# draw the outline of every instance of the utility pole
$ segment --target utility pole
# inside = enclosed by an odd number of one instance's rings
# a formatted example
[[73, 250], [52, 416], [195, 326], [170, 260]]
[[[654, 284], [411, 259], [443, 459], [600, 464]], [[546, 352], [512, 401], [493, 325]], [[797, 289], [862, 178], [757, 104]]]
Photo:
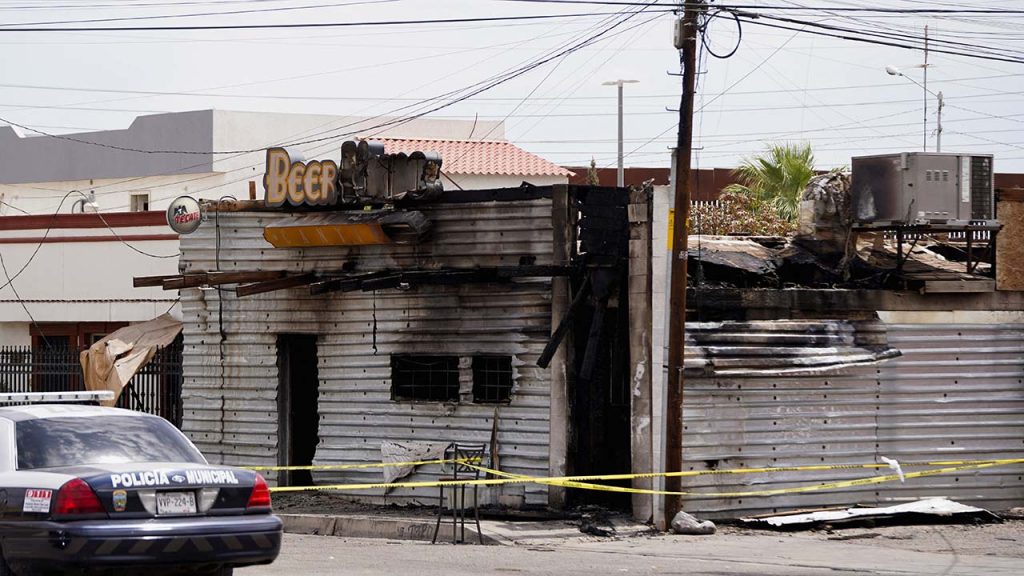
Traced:
[[603, 85], [610, 86], [617, 86], [618, 94], [618, 124], [617, 141], [618, 145], [617, 164], [617, 186], [621, 188], [624, 187], [624, 164], [623, 141], [623, 85], [627, 83], [635, 83], [639, 81], [635, 80], [626, 80], [620, 79], [615, 81], [604, 82]]
[[[684, 357], [685, 335], [689, 207], [691, 195], [690, 183], [692, 141], [692, 125], [696, 71], [696, 39], [698, 14], [704, 9], [703, 0], [690, 0], [681, 4], [684, 8], [682, 19], [678, 22], [676, 47], [681, 50], [683, 65], [683, 87], [679, 112], [679, 125], [676, 150], [676, 175], [674, 195], [674, 223], [671, 235], [671, 273], [669, 314], [667, 394], [665, 412], [665, 471], [678, 472], [682, 470], [683, 361]], [[676, 495], [665, 495], [665, 526], [670, 526], [672, 519], [682, 508], [682, 498]], [[681, 492], [682, 483], [681, 476], [668, 476], [665, 480], [666, 492]]]
[[927, 129], [928, 117], [928, 91], [927, 87], [928, 83], [928, 63], [929, 41], [928, 25], [924, 26], [924, 52], [923, 75], [923, 101], [924, 105], [923, 140], [922, 150], [927, 152], [927, 139], [928, 133]]

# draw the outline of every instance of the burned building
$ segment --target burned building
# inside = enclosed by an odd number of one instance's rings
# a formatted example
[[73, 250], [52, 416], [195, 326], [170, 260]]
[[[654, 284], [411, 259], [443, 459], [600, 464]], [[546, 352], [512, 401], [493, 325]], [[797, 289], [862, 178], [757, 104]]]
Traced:
[[[814, 185], [850, 187], [849, 177], [824, 174], [804, 195], [818, 200], [803, 207], [816, 219], [792, 238], [690, 236], [688, 314], [683, 381], [682, 471], [707, 474], [683, 477], [685, 510], [708, 517], [724, 518], [853, 504], [888, 505], [937, 495], [996, 510], [1020, 506], [1024, 499], [1020, 451], [1024, 430], [1024, 299], [1020, 281], [1024, 276], [1017, 240], [1024, 229], [1018, 191], [983, 194], [991, 176], [975, 167], [991, 157], [968, 157], [975, 178], [965, 177], [943, 164], [921, 168], [918, 199], [902, 197], [882, 225], [854, 221], [856, 203]], [[980, 198], [982, 211], [956, 206], [963, 213], [977, 215], [981, 220], [957, 222], [953, 209], [928, 207], [921, 198], [938, 186], [958, 199]], [[655, 325], [655, 365], [661, 364], [662, 330]], [[970, 462], [1008, 460], [1000, 465], [971, 466]], [[656, 375], [655, 399], [668, 377]], [[889, 481], [876, 483], [864, 479], [891, 474]], [[655, 214], [668, 212], [657, 195]], [[744, 474], [756, 468], [778, 468], [768, 473]], [[656, 246], [663, 226], [656, 221]], [[656, 252], [654, 270], [664, 266]], [[655, 317], [662, 298], [655, 293]], [[899, 154], [885, 160], [899, 164]], [[943, 221], [927, 221], [936, 213]]]
[[[199, 229], [181, 238], [180, 276], [138, 280], [180, 290], [184, 322], [183, 429], [210, 459], [241, 466], [306, 465], [325, 466], [379, 462], [397, 454], [426, 456], [452, 442], [486, 444], [500, 470], [533, 476], [650, 470], [650, 339], [642, 333], [650, 327], [650, 248], [648, 191], [566, 185], [441, 191], [433, 185], [442, 158], [416, 152], [388, 158], [390, 170], [362, 170], [360, 166], [383, 162], [384, 150], [366, 146], [344, 148], [334, 184], [319, 184], [334, 167], [325, 160], [313, 165], [277, 149], [269, 151], [268, 196], [275, 200], [207, 202]], [[381, 468], [270, 473], [278, 484], [381, 482]], [[538, 484], [518, 484], [491, 490], [488, 497], [523, 506], [564, 506], [565, 490]], [[436, 488], [355, 491], [352, 496], [371, 502], [434, 503]], [[441, 472], [437, 465], [416, 467], [409, 480], [430, 480]], [[636, 420], [643, 419], [648, 448], [634, 451]], [[397, 184], [401, 169], [414, 176]], [[637, 364], [648, 377], [634, 380]]]

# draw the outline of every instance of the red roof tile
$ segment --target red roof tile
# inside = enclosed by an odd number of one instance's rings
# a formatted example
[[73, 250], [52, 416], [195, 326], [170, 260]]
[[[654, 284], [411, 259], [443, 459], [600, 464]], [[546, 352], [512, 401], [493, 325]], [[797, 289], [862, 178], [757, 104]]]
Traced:
[[374, 139], [384, 143], [386, 153], [429, 151], [440, 153], [442, 158], [442, 171], [455, 174], [534, 176], [570, 176], [572, 172], [505, 141], [430, 140], [390, 139]]

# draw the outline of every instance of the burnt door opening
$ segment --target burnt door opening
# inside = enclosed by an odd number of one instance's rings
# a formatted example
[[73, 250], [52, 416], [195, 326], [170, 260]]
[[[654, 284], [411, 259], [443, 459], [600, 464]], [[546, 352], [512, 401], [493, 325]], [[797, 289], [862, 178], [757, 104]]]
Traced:
[[[312, 465], [319, 439], [318, 384], [318, 368], [317, 339], [316, 335], [292, 334], [280, 334], [277, 341], [279, 374], [278, 393], [279, 437], [279, 466], [308, 466]], [[309, 470], [283, 471], [279, 476], [279, 486], [313, 485], [312, 474]]]
[[[575, 383], [570, 393], [570, 470], [573, 475], [623, 474], [631, 472], [629, 346], [629, 332], [627, 290], [620, 289], [606, 298], [594, 297], [575, 317], [573, 338], [575, 365]], [[568, 494], [569, 505], [576, 506], [591, 504], [622, 510], [630, 510], [631, 494], [606, 491], [570, 490]], [[618, 482], [599, 482], [630, 487], [629, 480]], [[619, 286], [624, 286], [624, 271], [620, 271]], [[588, 343], [592, 348], [588, 367]]]

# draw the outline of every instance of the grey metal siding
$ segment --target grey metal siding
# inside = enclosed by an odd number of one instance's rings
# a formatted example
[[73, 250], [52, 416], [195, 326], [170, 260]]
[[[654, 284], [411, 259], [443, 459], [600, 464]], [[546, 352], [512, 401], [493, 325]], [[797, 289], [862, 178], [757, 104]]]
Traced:
[[[888, 325], [888, 342], [904, 356], [878, 365], [844, 369], [834, 376], [745, 376], [687, 378], [684, 394], [684, 470], [697, 470], [880, 462], [882, 456], [906, 462], [1008, 458], [1020, 457], [1024, 439], [1024, 325]], [[685, 498], [685, 509], [712, 517], [731, 517], [789, 509], [860, 503], [876, 504], [937, 495], [997, 510], [1019, 505], [1024, 498], [1024, 466], [1006, 466], [883, 484], [765, 497], [717, 498], [714, 493], [790, 487], [873, 476], [886, 471], [860, 470], [684, 477], [684, 489], [710, 494]]]
[[[550, 334], [550, 281], [538, 279], [499, 285], [421, 286], [405, 291], [352, 292], [313, 296], [301, 288], [243, 298], [213, 289], [181, 290], [185, 329], [184, 392], [184, 430], [211, 459], [235, 465], [273, 465], [277, 463], [277, 334], [306, 333], [318, 335], [320, 441], [314, 464], [353, 464], [381, 461], [381, 441], [489, 442], [495, 405], [396, 402], [391, 399], [390, 353], [473, 355], [479, 353], [512, 355], [514, 386], [511, 404], [498, 406], [498, 442], [502, 468], [518, 474], [547, 475], [548, 465], [550, 372], [534, 365]], [[354, 248], [274, 249], [261, 238], [264, 225], [284, 215], [267, 213], [221, 214], [219, 259], [214, 216], [194, 234], [182, 238], [183, 272], [204, 271], [219, 270], [339, 270], [343, 262], [355, 262], [357, 272], [403, 267], [518, 265], [520, 256], [535, 255], [537, 264], [551, 263], [552, 240], [550, 200], [514, 203], [451, 205], [424, 210], [434, 223], [434, 241], [421, 246], [375, 246]], [[315, 473], [317, 483], [381, 482], [380, 469]], [[422, 500], [436, 498], [436, 489], [394, 490], [388, 498]], [[527, 503], [546, 504], [547, 496], [544, 486], [526, 487]], [[438, 466], [424, 466], [409, 480], [425, 480], [437, 475]], [[221, 327], [217, 316], [223, 304], [223, 367], [221, 361]], [[381, 497], [381, 489], [357, 493], [365, 497]]]

